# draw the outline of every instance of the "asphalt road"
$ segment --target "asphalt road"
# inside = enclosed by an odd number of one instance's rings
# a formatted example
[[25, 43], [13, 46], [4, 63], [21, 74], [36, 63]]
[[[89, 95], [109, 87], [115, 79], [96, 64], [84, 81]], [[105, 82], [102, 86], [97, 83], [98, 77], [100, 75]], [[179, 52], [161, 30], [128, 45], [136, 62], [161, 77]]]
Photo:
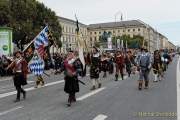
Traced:
[[44, 76], [46, 82], [46, 86], [42, 88], [34, 89], [35, 78], [31, 76], [28, 80], [29, 84], [25, 88], [28, 90], [27, 95], [27, 99], [22, 101], [18, 103], [12, 103], [16, 96], [16, 93], [11, 80], [0, 80], [0, 120], [177, 120], [176, 116], [177, 110], [177, 86], [176, 88], [177, 80], [177, 59], [174, 59], [169, 68], [165, 74], [165, 79], [160, 82], [156, 83], [152, 83], [153, 77], [151, 72], [150, 78], [151, 80], [149, 89], [140, 91], [137, 89], [137, 85], [138, 75], [132, 75], [131, 77], [124, 80], [114, 81], [114, 75], [108, 75], [107, 78], [102, 78], [101, 74], [102, 84], [102, 88], [91, 91], [89, 90], [91, 86], [91, 82], [88, 75], [82, 79], [86, 84], [88, 86], [80, 85], [80, 91], [77, 95], [78, 102], [69, 107], [66, 106], [67, 98], [67, 94], [65, 94], [63, 90], [64, 84], [63, 75], [53, 75], [52, 72], [50, 77]]

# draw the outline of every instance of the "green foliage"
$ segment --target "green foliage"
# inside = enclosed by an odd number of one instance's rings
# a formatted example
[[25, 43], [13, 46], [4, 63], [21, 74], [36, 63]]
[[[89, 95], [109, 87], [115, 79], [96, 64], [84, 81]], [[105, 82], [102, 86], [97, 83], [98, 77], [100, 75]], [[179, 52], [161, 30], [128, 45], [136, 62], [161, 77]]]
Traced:
[[61, 27], [59, 23], [58, 18], [55, 14], [55, 12], [51, 11], [52, 10], [46, 7], [45, 7], [43, 3], [39, 3], [38, 1], [34, 0], [1, 0], [0, 3], [0, 26], [5, 26], [14, 28], [13, 29], [13, 39], [15, 43], [18, 43], [19, 40], [22, 40], [22, 44], [26, 44], [30, 42], [47, 24], [49, 26], [53, 37], [55, 40], [59, 40], [61, 35]]

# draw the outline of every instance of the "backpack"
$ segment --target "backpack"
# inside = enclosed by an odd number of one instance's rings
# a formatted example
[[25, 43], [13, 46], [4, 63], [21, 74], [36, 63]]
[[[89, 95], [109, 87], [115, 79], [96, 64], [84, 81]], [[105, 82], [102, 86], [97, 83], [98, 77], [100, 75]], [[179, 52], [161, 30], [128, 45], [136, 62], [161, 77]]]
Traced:
[[141, 55], [140, 58], [140, 67], [144, 69], [145, 70], [147, 70], [150, 63], [150, 58], [147, 54], [145, 55]]

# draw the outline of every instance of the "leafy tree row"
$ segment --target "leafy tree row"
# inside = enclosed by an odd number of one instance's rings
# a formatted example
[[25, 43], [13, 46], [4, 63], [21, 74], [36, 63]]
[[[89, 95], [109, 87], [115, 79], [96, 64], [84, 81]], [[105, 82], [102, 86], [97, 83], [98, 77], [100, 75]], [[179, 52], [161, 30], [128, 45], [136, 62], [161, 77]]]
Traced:
[[13, 42], [17, 44], [20, 42], [22, 43], [20, 44], [26, 44], [30, 42], [47, 24], [49, 26], [52, 33], [51, 37], [50, 37], [52, 41], [54, 39], [57, 44], [61, 47], [61, 43], [60, 39], [61, 33], [61, 27], [59, 23], [58, 18], [55, 13], [50, 9], [46, 7], [43, 3], [39, 3], [38, 1], [34, 0], [0, 0], [0, 26], [10, 27], [13, 28]]

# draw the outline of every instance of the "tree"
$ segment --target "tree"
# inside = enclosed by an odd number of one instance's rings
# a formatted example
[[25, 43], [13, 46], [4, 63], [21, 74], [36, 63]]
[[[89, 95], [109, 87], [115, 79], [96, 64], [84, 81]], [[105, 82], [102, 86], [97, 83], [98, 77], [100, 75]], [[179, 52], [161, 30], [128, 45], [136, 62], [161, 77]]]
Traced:
[[18, 44], [21, 39], [21, 44], [26, 44], [30, 42], [46, 25], [48, 25], [52, 34], [53, 38], [57, 39], [58, 41], [61, 35], [61, 27], [59, 23], [58, 18], [55, 13], [56, 12], [50, 11], [52, 10], [48, 8], [42, 3], [37, 2], [39, 1], [33, 0], [1, 0], [0, 3], [0, 26], [5, 26], [13, 28], [13, 42], [17, 44]]

